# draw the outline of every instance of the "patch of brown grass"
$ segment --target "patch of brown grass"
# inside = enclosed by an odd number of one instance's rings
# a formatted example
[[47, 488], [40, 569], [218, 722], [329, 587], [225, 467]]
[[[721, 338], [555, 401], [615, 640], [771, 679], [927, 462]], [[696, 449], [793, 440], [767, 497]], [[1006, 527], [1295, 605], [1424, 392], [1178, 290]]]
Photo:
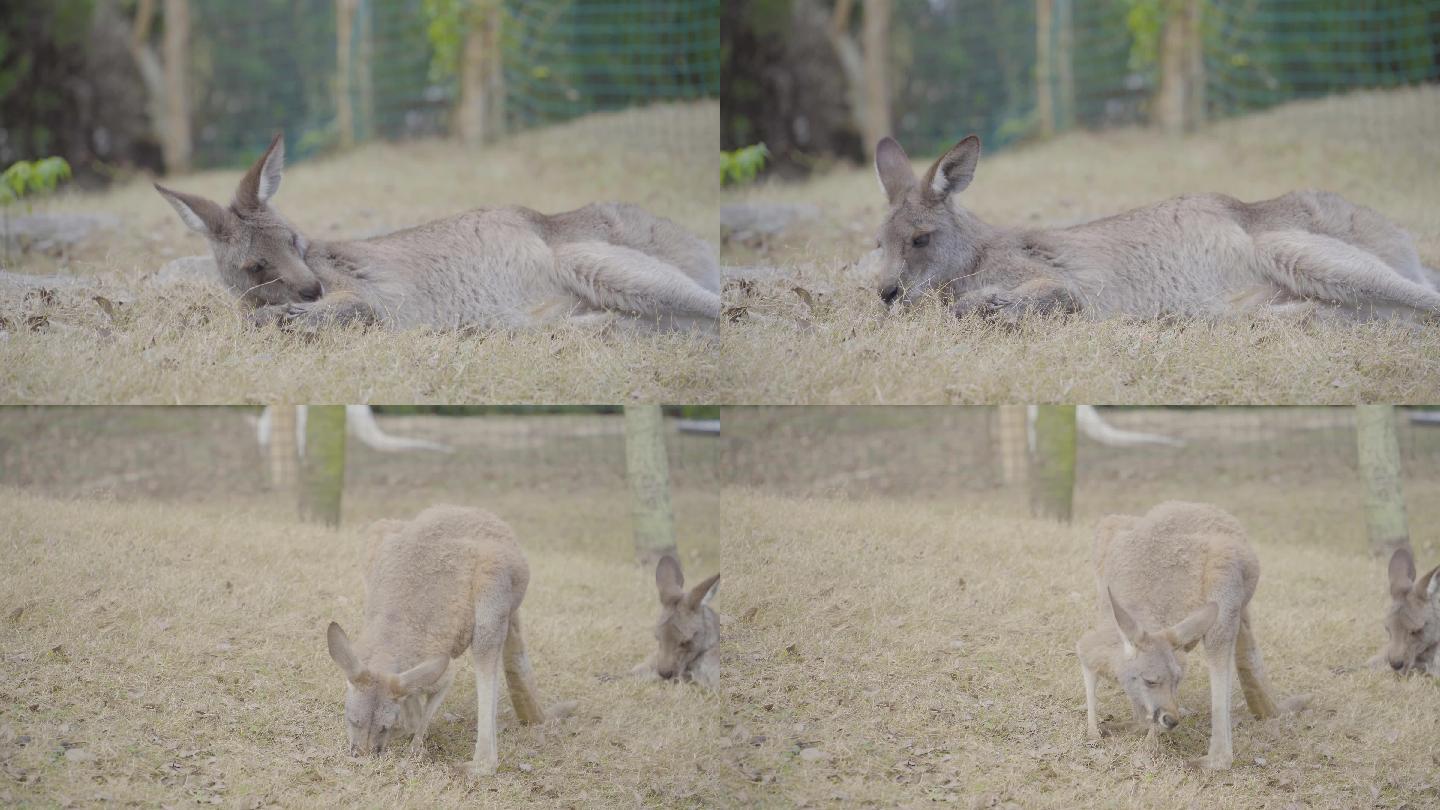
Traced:
[[[729, 631], [726, 688], [735, 716], [729, 751], [748, 782], [736, 798], [764, 806], [907, 806], [935, 800], [976, 807], [1430, 807], [1440, 801], [1432, 731], [1440, 721], [1437, 681], [1356, 669], [1383, 644], [1384, 563], [1365, 555], [1357, 512], [1342, 512], [1352, 483], [1281, 493], [1249, 487], [1190, 491], [1232, 509], [1247, 526], [1264, 570], [1252, 613], [1272, 684], [1280, 696], [1313, 693], [1310, 710], [1260, 723], [1249, 716], [1236, 693], [1235, 768], [1222, 774], [1187, 771], [1181, 759], [1203, 754], [1208, 740], [1208, 687], [1201, 660], [1192, 656], [1180, 702], [1196, 712], [1164, 739], [1159, 754], [1145, 752], [1141, 735], [1113, 735], [1094, 745], [1085, 740], [1084, 693], [1072, 646], [1094, 616], [1089, 527], [1099, 515], [1127, 506], [1125, 493], [1115, 488], [1085, 494], [1073, 526], [1029, 519], [1018, 499], [987, 493], [932, 499], [784, 498], [737, 486], [724, 490], [729, 601], [740, 617]], [[1128, 718], [1125, 700], [1114, 685], [1101, 686], [1101, 715]], [[1440, 489], [1430, 482], [1412, 489], [1413, 503], [1434, 503]], [[1433, 525], [1434, 509], [1428, 506], [1416, 526]]]
[[[731, 284], [726, 305], [746, 311], [722, 331], [723, 385], [731, 401], [749, 403], [943, 403], [947, 402], [1224, 403], [1282, 404], [1424, 401], [1440, 390], [1440, 330], [1373, 325], [1299, 324], [1270, 320], [1227, 324], [1035, 321], [1013, 331], [958, 321], [936, 307], [892, 317], [883, 312], [871, 282], [852, 266], [870, 248], [885, 212], [884, 199], [868, 166], [833, 171], [801, 183], [772, 183], [722, 194], [722, 201], [796, 202], [819, 206], [823, 217], [761, 244], [725, 244], [726, 265], [775, 267], [777, 273], [748, 285]], [[1300, 188], [1325, 188], [1377, 209], [1410, 230], [1426, 263], [1440, 268], [1440, 146], [1432, 136], [1440, 89], [1425, 87], [1301, 102], [1218, 124], [1177, 140], [1143, 129], [1075, 133], [985, 158], [963, 202], [986, 221], [1013, 226], [1067, 225], [1112, 214], [1187, 192], [1218, 191], [1253, 201]]]
[[[449, 770], [473, 752], [475, 711], [472, 664], [461, 662], [456, 687], [431, 730], [424, 762], [409, 762], [401, 752], [363, 761], [348, 757], [341, 714], [343, 680], [325, 652], [322, 629], [331, 618], [358, 627], [362, 604], [360, 543], [355, 532], [304, 526], [247, 503], [194, 504], [57, 500], [0, 487], [0, 559], [0, 770], [0, 802], [51, 805], [74, 803], [263, 806], [448, 806], [462, 802], [488, 806], [699, 806], [716, 803], [722, 770], [715, 756], [724, 702], [695, 690], [601, 677], [624, 673], [654, 647], [649, 631], [657, 612], [652, 575], [555, 521], [554, 496], [515, 494], [482, 504], [517, 522], [533, 574], [525, 605], [527, 639], [544, 703], [578, 700], [574, 716], [535, 727], [517, 725], [503, 697], [499, 774], [473, 782]], [[589, 512], [588, 536], [628, 536], [627, 514], [619, 507]], [[702, 571], [718, 563], [715, 556], [687, 557], [686, 566]]]
[[[13, 271], [35, 274], [64, 273], [83, 278], [83, 287], [59, 289], [52, 300], [0, 300], [0, 401], [53, 403], [420, 402], [701, 402], [719, 400], [715, 337], [698, 335], [634, 335], [576, 328], [469, 335], [336, 329], [314, 340], [244, 327], [236, 303], [218, 286], [184, 283], [155, 289], [146, 281], [172, 257], [209, 253], [203, 238], [188, 231], [144, 178], [136, 178], [101, 194], [73, 194], [45, 206], [48, 211], [114, 213], [123, 225], [59, 256], [27, 256]], [[365, 236], [403, 228], [480, 206], [523, 205], [551, 213], [606, 199], [635, 202], [714, 240], [718, 184], [712, 164], [698, 158], [693, 141], [718, 140], [718, 104], [708, 102], [597, 115], [553, 128], [520, 134], [494, 147], [469, 150], [451, 142], [374, 143], [344, 154], [299, 163], [288, 170], [276, 203], [307, 235], [325, 239]], [[228, 201], [240, 174], [231, 169], [167, 179], [167, 185]], [[661, 149], [657, 138], [672, 132], [678, 140]]]

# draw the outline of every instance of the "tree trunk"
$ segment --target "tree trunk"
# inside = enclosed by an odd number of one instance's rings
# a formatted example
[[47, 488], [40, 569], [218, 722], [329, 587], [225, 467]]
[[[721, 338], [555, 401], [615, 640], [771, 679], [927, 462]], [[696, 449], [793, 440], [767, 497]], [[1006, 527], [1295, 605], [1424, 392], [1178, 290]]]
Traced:
[[653, 564], [662, 555], [675, 553], [674, 527], [669, 488], [668, 464], [663, 433], [663, 417], [659, 405], [625, 406], [626, 466], [632, 501], [632, 512], [637, 558], [642, 564]]
[[891, 134], [891, 122], [889, 67], [889, 47], [892, 0], [865, 0], [862, 25], [863, 77], [863, 93], [864, 99], [861, 128], [867, 154], [873, 160], [875, 147], [881, 139]]
[[273, 491], [293, 496], [295, 491], [296, 469], [299, 461], [296, 438], [296, 407], [288, 405], [276, 405], [268, 407], [270, 428], [268, 450], [269, 477]]
[[303, 476], [301, 487], [300, 512], [303, 520], [339, 526], [345, 467], [346, 434], [345, 406], [308, 406], [306, 425], [306, 451], [302, 466]]
[[503, 118], [503, 100], [495, 97], [503, 91], [503, 81], [500, 77], [500, 45], [501, 7], [495, 0], [471, 0], [466, 19], [466, 29], [462, 50], [460, 70], [460, 92], [456, 110], [456, 131], [463, 143], [473, 145], [492, 141], [501, 133], [502, 126], [496, 118]]
[[188, 171], [191, 165], [192, 149], [188, 91], [190, 37], [189, 0], [164, 0], [165, 21], [163, 70], [164, 74], [165, 102], [164, 128], [161, 134], [163, 158], [168, 175]]
[[1159, 62], [1160, 80], [1155, 101], [1155, 120], [1167, 134], [1178, 134], [1192, 130], [1200, 123], [1203, 116], [1203, 62], [1201, 58], [1200, 11], [1198, 0], [1171, 0], [1167, 3], [1160, 44]]
[[1403, 493], [1394, 407], [1389, 405], [1355, 405], [1358, 465], [1365, 492], [1366, 525], [1372, 553], [1388, 556], [1397, 548], [1410, 546]]
[[352, 66], [352, 46], [357, 0], [336, 0], [336, 122], [340, 147], [346, 149], [353, 147], [355, 142], [354, 134], [355, 124], [352, 102], [353, 81]]
[[1072, 514], [1076, 456], [1076, 431], [1075, 406], [1038, 406], [1034, 422], [1034, 443], [1030, 451], [1029, 484], [1031, 512], [1033, 516], [1069, 522]]
[[1035, 68], [1036, 90], [1036, 107], [1041, 135], [1049, 137], [1056, 133], [1055, 109], [1052, 92], [1053, 77], [1051, 41], [1053, 0], [1036, 0], [1036, 55]]

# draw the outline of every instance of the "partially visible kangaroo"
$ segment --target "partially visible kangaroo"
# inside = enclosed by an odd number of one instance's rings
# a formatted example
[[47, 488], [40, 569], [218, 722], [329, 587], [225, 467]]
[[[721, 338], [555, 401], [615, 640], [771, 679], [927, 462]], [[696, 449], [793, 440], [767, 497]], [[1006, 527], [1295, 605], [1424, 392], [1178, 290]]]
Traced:
[[1397, 673], [1408, 674], [1416, 671], [1440, 676], [1440, 657], [1436, 654], [1440, 646], [1440, 574], [1440, 565], [1417, 579], [1413, 556], [1408, 548], [1399, 548], [1392, 555], [1388, 568], [1391, 603], [1384, 620], [1389, 641], [1373, 663], [1385, 663]]
[[[1209, 673], [1211, 700], [1211, 734], [1208, 755], [1191, 763], [1214, 769], [1229, 769], [1233, 759], [1231, 720], [1232, 673], [1238, 668], [1240, 684], [1248, 706], [1257, 718], [1271, 718], [1282, 712], [1273, 699], [1246, 609], [1258, 584], [1259, 564], [1239, 523], [1231, 515], [1212, 505], [1165, 501], [1142, 517], [1113, 515], [1103, 519], [1097, 527], [1092, 553], [1098, 596], [1098, 626], [1080, 638], [1077, 647], [1086, 693], [1088, 734], [1100, 738], [1095, 687], [1099, 674], [1118, 681], [1131, 702], [1136, 722], [1147, 724], [1149, 741], [1179, 724], [1180, 714], [1176, 694], [1185, 670], [1183, 655], [1203, 640]], [[1301, 696], [1284, 701], [1285, 711], [1302, 709], [1309, 697]]]
[[1018, 229], [989, 226], [959, 204], [954, 197], [971, 183], [982, 150], [974, 134], [954, 145], [918, 179], [902, 147], [888, 136], [877, 145], [875, 166], [890, 209], [867, 264], [878, 265], [878, 291], [885, 304], [910, 304], [933, 292], [960, 314], [976, 313], [1009, 323], [1028, 313], [1077, 313], [1096, 319], [1124, 314], [1150, 318], [1172, 315], [1223, 316], [1254, 308], [1295, 315], [1313, 312], [1359, 319], [1390, 317], [1418, 320], [1440, 315], [1440, 297], [1434, 277], [1421, 264], [1410, 235], [1378, 213], [1328, 192], [1300, 191], [1249, 204], [1221, 194], [1186, 195], [1085, 224], [1061, 229]]
[[520, 207], [485, 208], [371, 239], [322, 242], [309, 240], [268, 204], [280, 187], [284, 160], [284, 140], [279, 134], [243, 178], [228, 208], [203, 198], [155, 186], [190, 228], [207, 236], [224, 283], [242, 300], [256, 306], [251, 319], [257, 323], [281, 322], [311, 329], [328, 323], [367, 322], [398, 328], [517, 328], [562, 320], [605, 321], [614, 318], [646, 329], [710, 329], [720, 314], [718, 258], [713, 247], [676, 224], [628, 203], [599, 203], [551, 216]]
[[361, 642], [354, 647], [340, 625], [331, 621], [327, 631], [328, 652], [347, 677], [345, 717], [352, 755], [378, 754], [396, 733], [413, 733], [410, 755], [423, 755], [425, 734], [454, 679], [455, 670], [449, 663], [470, 648], [476, 665], [477, 733], [471, 773], [492, 775], [498, 767], [496, 719], [502, 665], [516, 716], [523, 724], [544, 722], [517, 614], [528, 584], [529, 567], [511, 529], [496, 516], [481, 509], [433, 505], [410, 521], [378, 520], [366, 562], [365, 624]]
[[658, 647], [655, 653], [633, 670], [633, 674], [658, 677], [667, 680], [691, 681], [705, 688], [714, 689], [719, 687], [719, 618], [709, 604], [717, 590], [720, 574], [712, 575], [687, 592], [683, 589], [684, 579], [680, 564], [673, 556], [665, 555], [657, 563], [655, 578], [662, 610], [655, 631]]

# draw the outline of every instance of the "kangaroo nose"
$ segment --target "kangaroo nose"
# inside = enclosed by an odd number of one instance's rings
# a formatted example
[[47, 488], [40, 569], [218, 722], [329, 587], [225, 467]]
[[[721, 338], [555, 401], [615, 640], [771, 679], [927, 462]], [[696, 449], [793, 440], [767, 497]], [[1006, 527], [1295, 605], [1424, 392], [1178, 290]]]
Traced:
[[892, 305], [899, 295], [900, 289], [898, 284], [890, 284], [880, 289], [880, 295], [883, 301], [887, 306]]
[[1393, 660], [1389, 662], [1392, 669], [1398, 672], [1404, 668], [1404, 662]]
[[301, 290], [300, 295], [304, 301], [311, 302], [318, 300], [323, 295], [323, 288], [318, 282]]
[[1175, 716], [1167, 712], [1162, 712], [1160, 719], [1161, 724], [1168, 730], [1176, 727], [1179, 721]]
[[657, 674], [663, 679], [667, 680], [673, 678], [675, 673], [674, 669], [670, 668], [657, 668]]

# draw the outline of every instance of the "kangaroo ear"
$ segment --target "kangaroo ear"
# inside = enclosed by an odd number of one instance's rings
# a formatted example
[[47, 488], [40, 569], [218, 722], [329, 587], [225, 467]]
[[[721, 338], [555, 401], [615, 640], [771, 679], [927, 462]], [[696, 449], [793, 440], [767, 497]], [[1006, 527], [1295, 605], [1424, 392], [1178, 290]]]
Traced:
[[354, 653], [347, 635], [337, 623], [332, 621], [329, 625], [327, 631], [327, 642], [330, 655], [335, 662], [343, 671], [348, 681], [355, 682], [360, 676], [363, 669], [357, 657]]
[[721, 574], [717, 573], [694, 587], [688, 594], [686, 598], [686, 605], [692, 609], [697, 609], [703, 605], [707, 605], [717, 589]]
[[667, 554], [661, 557], [656, 566], [655, 579], [661, 602], [665, 604], [671, 604], [679, 601], [683, 596], [683, 574], [677, 560], [672, 556]]
[[227, 219], [227, 212], [220, 205], [201, 197], [171, 190], [157, 183], [153, 186], [175, 210], [186, 225], [193, 230], [208, 236], [218, 236], [224, 230]]
[[1121, 607], [1108, 587], [1106, 591], [1109, 600], [1116, 626], [1120, 633], [1124, 647], [1125, 656], [1129, 658], [1134, 656], [1144, 639], [1144, 632], [1130, 615]]
[[904, 150], [895, 139], [887, 136], [877, 144], [875, 155], [875, 166], [878, 178], [889, 203], [893, 205], [916, 184], [916, 175]]
[[392, 684], [392, 688], [401, 695], [407, 695], [419, 689], [429, 687], [439, 680], [449, 666], [450, 659], [444, 655], [429, 659], [396, 676]]
[[1439, 565], [1416, 580], [1411, 591], [1411, 596], [1420, 601], [1426, 601], [1440, 591], [1440, 579], [1436, 576], [1440, 569]]
[[1167, 640], [1175, 647], [1188, 652], [1194, 648], [1214, 624], [1218, 616], [1218, 603], [1209, 602], [1166, 631]]
[[1408, 593], [1413, 585], [1416, 572], [1411, 551], [1407, 548], [1402, 547], [1397, 549], [1392, 555], [1388, 568], [1390, 591], [1393, 597], [1398, 598]]
[[931, 195], [942, 200], [965, 189], [972, 182], [981, 151], [981, 144], [978, 136], [970, 135], [960, 141], [934, 163], [925, 176], [924, 182]]
[[257, 208], [269, 201], [279, 189], [284, 166], [284, 148], [283, 133], [277, 132], [270, 145], [265, 152], [248, 171], [241, 181], [236, 194], [236, 200], [242, 207]]

